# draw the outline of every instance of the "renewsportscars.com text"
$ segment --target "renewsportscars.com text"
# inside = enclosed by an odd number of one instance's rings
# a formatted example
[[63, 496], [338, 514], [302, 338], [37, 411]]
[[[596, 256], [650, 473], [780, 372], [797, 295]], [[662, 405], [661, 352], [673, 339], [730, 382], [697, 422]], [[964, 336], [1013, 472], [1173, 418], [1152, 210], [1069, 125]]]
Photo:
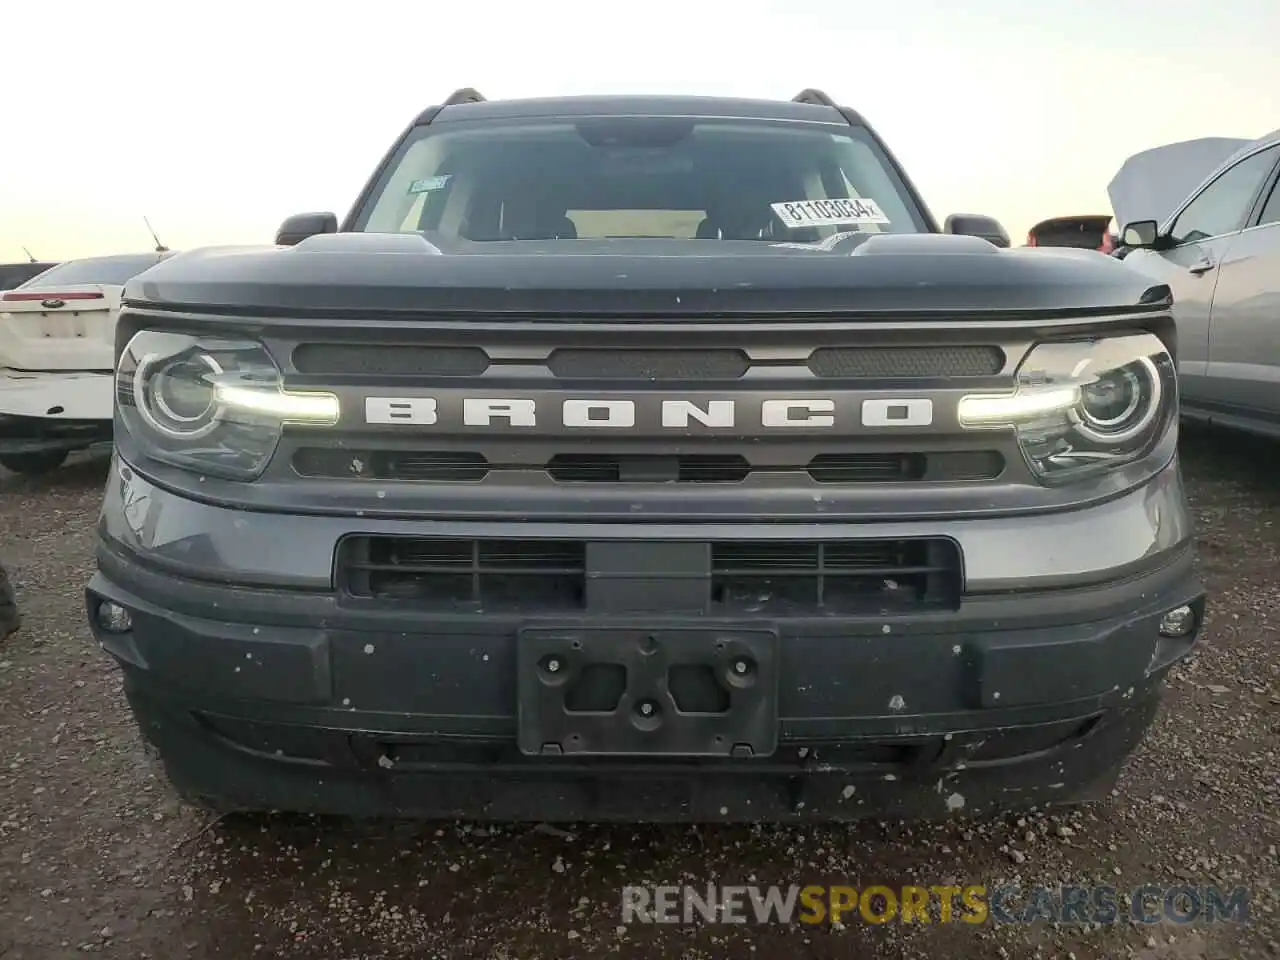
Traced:
[[672, 885], [627, 886], [622, 889], [622, 922], [673, 924], [711, 923], [808, 924], [859, 922], [873, 923], [1032, 923], [1039, 921], [1070, 924], [1132, 922], [1137, 924], [1248, 922], [1249, 890], [1243, 887], [1226, 890], [1213, 886], [1147, 884], [1125, 891], [1109, 886], [1087, 886], [943, 885], [891, 887], [879, 884], [861, 888], [841, 885], [723, 886], [708, 884], [705, 888]]

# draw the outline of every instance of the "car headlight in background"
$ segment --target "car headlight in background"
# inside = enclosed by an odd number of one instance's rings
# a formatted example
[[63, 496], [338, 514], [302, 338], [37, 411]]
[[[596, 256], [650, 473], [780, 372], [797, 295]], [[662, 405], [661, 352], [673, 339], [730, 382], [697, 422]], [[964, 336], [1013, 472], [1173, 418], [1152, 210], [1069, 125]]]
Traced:
[[128, 342], [116, 367], [117, 408], [125, 429], [157, 460], [227, 479], [249, 480], [258, 476], [270, 461], [286, 423], [332, 425], [339, 419], [339, 401], [332, 393], [285, 391], [280, 372], [262, 344], [142, 330]]
[[1016, 390], [1010, 394], [964, 396], [959, 403], [961, 425], [970, 428], [1014, 428], [1027, 461], [1038, 478], [1048, 482], [1079, 478], [1081, 474], [1122, 466], [1144, 456], [1172, 425], [1177, 415], [1177, 388], [1174, 362], [1163, 342], [1151, 333], [1097, 339], [1040, 343], [1032, 349], [1018, 369]]

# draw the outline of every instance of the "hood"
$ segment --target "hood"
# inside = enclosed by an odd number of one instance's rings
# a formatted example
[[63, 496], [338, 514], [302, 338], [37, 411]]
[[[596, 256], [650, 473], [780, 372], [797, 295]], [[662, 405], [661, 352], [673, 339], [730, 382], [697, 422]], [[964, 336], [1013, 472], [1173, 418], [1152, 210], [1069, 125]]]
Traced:
[[418, 234], [348, 234], [319, 235], [292, 247], [212, 248], [177, 255], [130, 281], [125, 292], [126, 303], [232, 314], [291, 316], [410, 316], [424, 313], [658, 317], [739, 313], [786, 314], [980, 311], [986, 314], [1034, 311], [1124, 310], [1162, 298], [1147, 279], [1092, 251], [999, 249], [980, 238], [937, 234], [852, 234], [813, 244], [707, 240], [568, 240], [441, 244]]
[[1143, 151], [1127, 159], [1107, 187], [1118, 227], [1121, 231], [1126, 224], [1152, 219], [1161, 225], [1194, 190], [1238, 153], [1252, 146], [1252, 139], [1209, 137], [1173, 143]]

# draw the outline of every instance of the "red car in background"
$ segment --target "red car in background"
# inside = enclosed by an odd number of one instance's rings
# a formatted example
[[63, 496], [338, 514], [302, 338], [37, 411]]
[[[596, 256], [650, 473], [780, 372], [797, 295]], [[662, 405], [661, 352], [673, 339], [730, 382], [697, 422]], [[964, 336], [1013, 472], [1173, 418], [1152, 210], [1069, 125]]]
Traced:
[[1117, 244], [1117, 227], [1112, 216], [1105, 214], [1057, 217], [1044, 220], [1032, 227], [1028, 234], [1026, 245], [1036, 247], [1070, 247], [1082, 249], [1092, 249], [1107, 254], [1113, 253]]

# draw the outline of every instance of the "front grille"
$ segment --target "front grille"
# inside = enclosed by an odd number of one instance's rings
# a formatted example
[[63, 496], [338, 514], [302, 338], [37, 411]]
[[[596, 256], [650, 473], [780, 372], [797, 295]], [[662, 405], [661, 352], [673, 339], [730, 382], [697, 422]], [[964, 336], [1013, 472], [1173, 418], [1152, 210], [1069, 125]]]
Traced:
[[293, 367], [300, 373], [313, 375], [398, 376], [425, 377], [429, 376], [464, 377], [479, 376], [488, 368], [490, 361], [485, 351], [477, 347], [452, 347], [406, 344], [388, 345], [305, 343], [294, 348], [292, 355]]
[[998, 347], [965, 345], [933, 347], [839, 347], [817, 349], [809, 358], [809, 367], [818, 377], [863, 378], [944, 378], [992, 376], [999, 373], [1004, 365], [1004, 354]]
[[766, 612], [780, 609], [841, 611], [918, 609], [924, 607], [947, 607], [957, 605], [962, 587], [959, 547], [952, 541], [939, 538], [922, 539], [837, 541], [833, 542], [753, 541], [716, 543], [711, 549], [712, 603], [731, 610]]
[[745, 377], [755, 368], [767, 368], [777, 375], [788, 371], [806, 377], [857, 379], [940, 379], [990, 377], [1002, 372], [1006, 355], [997, 345], [969, 344], [912, 347], [875, 345], [818, 347], [807, 358], [791, 346], [782, 354], [766, 354], [753, 359], [747, 350], [736, 346], [673, 348], [634, 347], [626, 345], [591, 347], [511, 346], [507, 348], [403, 343], [303, 343], [292, 348], [292, 365], [298, 373], [319, 376], [353, 376], [399, 378], [474, 377], [521, 368], [542, 367], [550, 377], [562, 380], [607, 380], [625, 383], [736, 381]]
[[[946, 538], [833, 540], [829, 541], [719, 541], [707, 545], [687, 544], [688, 556], [703, 556], [704, 610], [729, 614], [757, 613], [799, 616], [818, 613], [874, 614], [957, 607], [962, 589], [962, 565], [958, 545]], [[345, 539], [338, 548], [337, 567], [340, 588], [350, 596], [449, 610], [539, 612], [583, 610], [587, 603], [589, 543], [579, 540], [430, 538], [426, 537], [360, 536]], [[660, 596], [663, 579], [674, 575], [667, 569], [632, 571], [636, 589]], [[688, 589], [688, 570], [678, 577], [679, 590]]]
[[343, 541], [339, 548], [338, 571], [346, 590], [352, 595], [392, 601], [414, 601], [435, 607], [476, 610], [571, 609], [581, 608], [585, 581], [585, 545], [584, 541], [468, 539], [401, 537], [354, 537]]
[[428, 450], [355, 450], [344, 448], [303, 447], [295, 451], [291, 460], [296, 474], [306, 478], [449, 483], [482, 481], [492, 473], [518, 470], [543, 472], [558, 484], [660, 483], [703, 484], [741, 483], [758, 473], [784, 474], [822, 484], [842, 484], [980, 481], [998, 479], [1006, 465], [1002, 454], [992, 450], [895, 453], [839, 452], [819, 454], [805, 462], [793, 464], [753, 464], [742, 454], [657, 454], [559, 453], [540, 463], [510, 464], [474, 451]]

